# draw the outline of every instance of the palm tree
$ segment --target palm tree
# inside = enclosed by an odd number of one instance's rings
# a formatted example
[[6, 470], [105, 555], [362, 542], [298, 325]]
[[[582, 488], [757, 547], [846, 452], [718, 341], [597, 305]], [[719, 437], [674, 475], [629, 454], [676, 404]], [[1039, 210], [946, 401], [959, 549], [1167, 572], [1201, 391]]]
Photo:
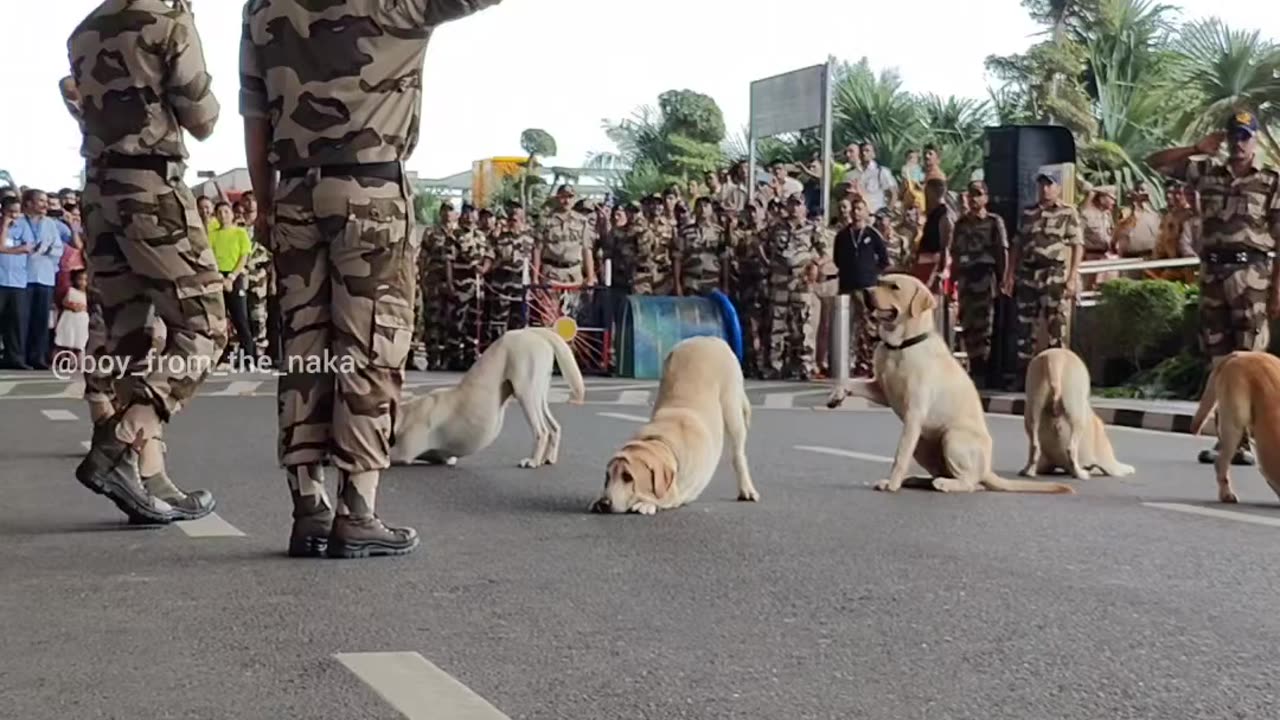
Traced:
[[872, 70], [865, 58], [855, 65], [843, 64], [837, 71], [833, 102], [834, 127], [833, 140], [837, 148], [851, 143], [868, 141], [875, 145], [879, 162], [885, 167], [897, 167], [904, 161], [906, 152], [921, 145], [918, 101], [912, 95], [904, 90], [902, 80], [895, 70], [885, 70], [877, 76]]
[[952, 96], [945, 98], [930, 94], [919, 98], [921, 129], [917, 134], [938, 147], [942, 158], [942, 169], [950, 180], [953, 189], [960, 190], [967, 184], [973, 172], [984, 165], [984, 149], [982, 141], [986, 127], [995, 123], [996, 117], [990, 102]]
[[1280, 125], [1280, 45], [1263, 38], [1259, 31], [1234, 30], [1217, 18], [1191, 22], [1181, 30], [1174, 45], [1174, 73], [1179, 82], [1194, 92], [1197, 102], [1187, 110], [1177, 127], [1186, 141], [1220, 128], [1225, 118], [1242, 108], [1258, 115], [1262, 132], [1264, 151], [1273, 158], [1280, 159], [1280, 148], [1274, 128]]

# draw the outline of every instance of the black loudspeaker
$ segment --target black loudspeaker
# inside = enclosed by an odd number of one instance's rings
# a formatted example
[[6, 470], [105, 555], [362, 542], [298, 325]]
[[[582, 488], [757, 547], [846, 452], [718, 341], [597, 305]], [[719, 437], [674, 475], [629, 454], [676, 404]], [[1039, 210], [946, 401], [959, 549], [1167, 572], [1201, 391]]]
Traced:
[[[1068, 129], [1060, 126], [1000, 126], [986, 129], [984, 177], [989, 193], [989, 208], [1003, 219], [1011, 240], [1017, 232], [1022, 209], [1037, 203], [1036, 175], [1042, 166], [1076, 162], [1076, 149], [1073, 136]], [[997, 303], [992, 352], [988, 367], [988, 386], [1003, 384], [1017, 373], [1016, 329], [1016, 308], [1013, 299], [1001, 297]]]

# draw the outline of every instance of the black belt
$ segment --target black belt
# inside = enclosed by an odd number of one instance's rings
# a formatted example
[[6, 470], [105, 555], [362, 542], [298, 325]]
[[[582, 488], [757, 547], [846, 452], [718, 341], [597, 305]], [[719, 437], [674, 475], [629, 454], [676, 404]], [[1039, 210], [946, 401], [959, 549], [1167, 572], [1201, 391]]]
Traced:
[[167, 175], [171, 164], [181, 164], [185, 162], [183, 158], [172, 156], [148, 155], [125, 155], [114, 153], [108, 153], [92, 161], [93, 167], [101, 169], [122, 169], [150, 171], [163, 176]]
[[281, 178], [290, 179], [305, 177], [312, 172], [318, 172], [320, 177], [328, 177], [343, 176], [381, 179], [393, 182], [399, 182], [402, 177], [401, 164], [397, 161], [373, 163], [337, 164], [314, 167], [298, 167], [281, 170]]
[[1227, 266], [1232, 265], [1243, 265], [1268, 259], [1268, 253], [1260, 250], [1252, 249], [1217, 249], [1204, 251], [1204, 261], [1211, 265]]

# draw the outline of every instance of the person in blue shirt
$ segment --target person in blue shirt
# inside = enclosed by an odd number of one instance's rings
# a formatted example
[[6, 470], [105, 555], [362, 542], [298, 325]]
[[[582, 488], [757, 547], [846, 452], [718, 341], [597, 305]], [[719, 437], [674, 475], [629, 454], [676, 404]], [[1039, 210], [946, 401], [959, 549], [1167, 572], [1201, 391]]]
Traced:
[[64, 222], [48, 217], [49, 203], [45, 192], [32, 188], [22, 195], [23, 215], [16, 220], [10, 230], [10, 236], [29, 248], [27, 259], [27, 295], [28, 313], [25, 343], [25, 364], [32, 369], [49, 370], [51, 330], [49, 322], [58, 270], [65, 243], [71, 239], [71, 232]]
[[27, 256], [30, 250], [15, 234], [14, 230], [21, 217], [19, 200], [15, 197], [5, 197], [0, 206], [0, 340], [3, 344], [3, 355], [0, 359], [0, 369], [29, 369], [25, 362], [25, 339], [26, 323], [29, 311], [27, 300]]

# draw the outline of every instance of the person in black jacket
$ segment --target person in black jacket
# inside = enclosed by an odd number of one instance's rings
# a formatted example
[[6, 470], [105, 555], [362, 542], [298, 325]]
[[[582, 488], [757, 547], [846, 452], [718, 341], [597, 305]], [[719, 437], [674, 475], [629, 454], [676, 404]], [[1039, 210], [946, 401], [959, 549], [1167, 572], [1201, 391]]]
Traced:
[[889, 263], [886, 241], [868, 221], [868, 206], [862, 198], [841, 199], [839, 207], [842, 227], [835, 239], [833, 258], [839, 272], [839, 293], [852, 296], [855, 328], [854, 366], [853, 373], [855, 377], [870, 377], [872, 373], [872, 358], [877, 338], [875, 323], [866, 303], [865, 290], [874, 286]]

